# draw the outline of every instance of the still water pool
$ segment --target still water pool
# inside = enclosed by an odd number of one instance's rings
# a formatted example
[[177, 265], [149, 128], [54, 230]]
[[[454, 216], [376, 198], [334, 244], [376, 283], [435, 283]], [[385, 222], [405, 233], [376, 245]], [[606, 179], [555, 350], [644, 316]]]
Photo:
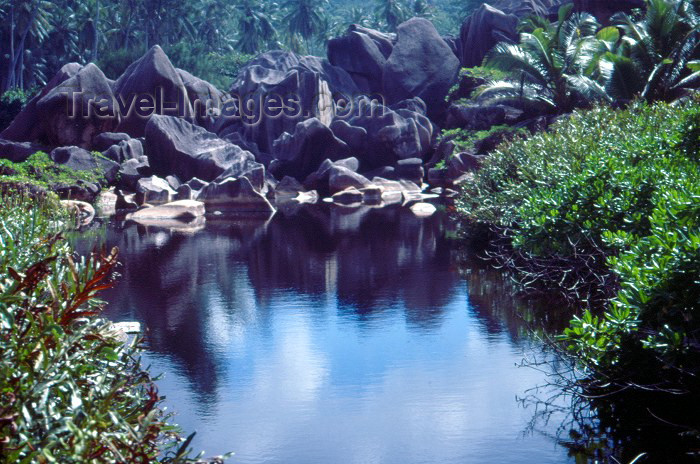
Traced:
[[106, 315], [116, 321], [140, 321], [144, 327], [148, 350], [143, 361], [164, 377], [157, 383], [166, 405], [186, 432], [197, 431], [193, 447], [210, 455], [233, 451], [232, 463], [399, 463], [567, 463], [567, 452], [555, 439], [557, 420], [529, 428], [535, 412], [518, 401], [531, 388], [548, 380], [542, 371], [520, 366], [523, 359], [541, 351], [518, 317], [521, 306], [497, 274], [475, 265], [459, 272], [448, 238], [449, 224], [441, 213], [422, 220], [403, 208], [345, 210], [328, 207], [314, 207], [265, 219], [213, 220], [204, 225], [178, 229], [111, 222], [101, 234], [86, 235], [78, 245], [85, 251], [97, 241], [121, 248], [120, 280], [102, 296], [109, 304]]

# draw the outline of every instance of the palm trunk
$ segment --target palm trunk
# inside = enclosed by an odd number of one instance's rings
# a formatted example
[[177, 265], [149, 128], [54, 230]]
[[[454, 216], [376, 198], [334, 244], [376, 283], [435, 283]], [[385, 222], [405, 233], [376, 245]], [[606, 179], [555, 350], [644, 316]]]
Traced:
[[[35, 7], [24, 31], [23, 32], [20, 42], [15, 53], [14, 57], [11, 58], [12, 64], [12, 68], [11, 72], [12, 80], [11, 78], [10, 88], [16, 86], [17, 82], [16, 73], [17, 75], [17, 68], [20, 63], [20, 57], [23, 57], [24, 50], [27, 36], [32, 25], [36, 17], [37, 11], [37, 7]], [[23, 70], [19, 68], [19, 73], [23, 73]], [[23, 65], [23, 59], [21, 63]]]
[[15, 70], [14, 66], [15, 46], [15, 42], [14, 38], [15, 32], [15, 0], [13, 0], [10, 7], [10, 53], [8, 59], [8, 67], [6, 81], [6, 85], [3, 91], [11, 89], [14, 83], [14, 74]]
[[92, 61], [94, 63], [96, 63], [98, 58], [99, 31], [100, 4], [99, 0], [96, 0], [96, 8], [95, 17], [93, 23], [94, 26], [93, 31], [93, 40]]

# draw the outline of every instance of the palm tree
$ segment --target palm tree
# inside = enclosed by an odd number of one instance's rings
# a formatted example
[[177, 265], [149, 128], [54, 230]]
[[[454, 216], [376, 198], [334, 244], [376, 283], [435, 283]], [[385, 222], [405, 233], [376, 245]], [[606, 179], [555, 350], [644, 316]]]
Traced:
[[429, 18], [433, 16], [432, 9], [426, 0], [414, 0], [412, 7], [412, 16], [417, 17]]
[[522, 32], [519, 44], [501, 43], [495, 46], [485, 59], [485, 66], [511, 73], [514, 79], [490, 82], [477, 92], [477, 96], [483, 101], [507, 104], [541, 114], [565, 112], [571, 111], [574, 107], [587, 104], [594, 100], [608, 98], [603, 87], [585, 73], [597, 56], [598, 41], [594, 35], [599, 26], [594, 17], [587, 13], [573, 13], [572, 5], [566, 5], [560, 9], [558, 23], [535, 28], [532, 32]]
[[287, 26], [289, 33], [291, 43], [295, 43], [294, 35], [300, 37], [304, 42], [306, 46], [306, 52], [310, 51], [309, 41], [326, 30], [328, 26], [325, 16], [325, 12], [324, 8], [328, 0], [286, 0], [283, 5], [287, 12], [283, 19]]
[[408, 15], [405, 7], [400, 0], [379, 0], [375, 12], [380, 22], [384, 23], [388, 30], [394, 32], [401, 23], [406, 19]]
[[[30, 78], [34, 77], [32, 69], [26, 69], [25, 62], [26, 49], [39, 47], [48, 36], [50, 32], [53, 6], [52, 2], [41, 0], [14, 0], [6, 3], [6, 15], [7, 19], [3, 19], [3, 36], [7, 36], [8, 49], [6, 55], [7, 68], [2, 83], [2, 91], [14, 88], [25, 88], [25, 74], [29, 73]], [[9, 27], [5, 32], [5, 25]], [[43, 78], [36, 79], [41, 82]]]
[[697, 6], [698, 1], [684, 0], [647, 0], [646, 13], [638, 20], [627, 14], [618, 14], [612, 20], [623, 33], [615, 50], [606, 51], [600, 61], [600, 71], [606, 81], [606, 90], [615, 98], [623, 101], [630, 100], [639, 94], [646, 100], [666, 100], [673, 99], [681, 88], [697, 83], [700, 79], [697, 62], [700, 40], [700, 13]]
[[267, 14], [258, 0], [243, 0], [236, 6], [239, 14], [238, 21], [239, 37], [237, 43], [237, 47], [240, 52], [247, 54], [255, 54], [266, 44], [274, 40], [276, 33], [275, 29]]

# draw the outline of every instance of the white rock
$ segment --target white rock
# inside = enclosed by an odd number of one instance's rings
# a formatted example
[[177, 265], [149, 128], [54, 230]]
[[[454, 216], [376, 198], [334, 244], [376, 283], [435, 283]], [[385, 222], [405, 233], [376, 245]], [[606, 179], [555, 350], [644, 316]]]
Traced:
[[433, 215], [437, 210], [435, 206], [431, 204], [422, 202], [414, 204], [410, 207], [411, 211], [418, 217], [429, 217]]
[[165, 219], [170, 220], [175, 219], [177, 220], [188, 221], [205, 215], [205, 205], [201, 202], [193, 200], [180, 200], [174, 202], [142, 209], [133, 213], [127, 214], [126, 219], [138, 221], [141, 220], [156, 220]]

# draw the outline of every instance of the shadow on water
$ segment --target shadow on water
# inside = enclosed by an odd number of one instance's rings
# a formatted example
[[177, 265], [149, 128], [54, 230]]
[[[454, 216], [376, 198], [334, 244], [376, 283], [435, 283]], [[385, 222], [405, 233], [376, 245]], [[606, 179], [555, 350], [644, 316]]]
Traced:
[[[229, 316], [242, 324], [250, 323], [253, 317], [261, 324], [271, 311], [270, 302], [281, 289], [313, 297], [336, 294], [340, 316], [370, 331], [373, 322], [398, 301], [403, 302], [405, 322], [416, 330], [428, 330], [437, 326], [460, 278], [446, 263], [450, 263], [450, 246], [444, 237], [447, 221], [440, 215], [418, 220], [407, 208], [352, 208], [309, 207], [288, 216], [279, 214], [270, 219], [209, 220], [203, 230], [169, 229], [132, 223], [113, 223], [105, 228], [104, 237], [94, 234], [93, 241], [78, 241], [79, 252], [85, 253], [96, 243], [121, 249], [118, 285], [102, 294], [109, 304], [105, 315], [116, 320], [140, 320], [148, 327], [147, 340], [150, 350], [174, 356], [204, 401], [214, 399], [221, 371], [216, 355], [206, 343], [206, 309], [214, 300], [233, 311]], [[431, 268], [433, 279], [425, 279], [425, 268]]]
[[[526, 462], [562, 462], [568, 453], [550, 437], [557, 428], [548, 425], [523, 440], [530, 413], [519, 407], [514, 397], [544, 379], [537, 371], [516, 368], [526, 350], [543, 350], [530, 331], [543, 335], [564, 328], [569, 314], [515, 299], [509, 280], [477, 258], [456, 252], [449, 239], [451, 225], [444, 214], [418, 219], [409, 209], [396, 207], [348, 209], [321, 205], [267, 218], [230, 220], [212, 219], [197, 227], [174, 229], [116, 222], [77, 240], [78, 251], [85, 253], [96, 244], [120, 247], [120, 277], [116, 286], [103, 294], [111, 320], [140, 320], [147, 330], [148, 359], [167, 372], [162, 388], [177, 400], [172, 407], [182, 411], [182, 426], [198, 428], [201, 446], [212, 452], [236, 451], [242, 462], [447, 462], [506, 462], [528, 455]], [[374, 446], [377, 457], [351, 459], [347, 455]], [[256, 448], [261, 436], [280, 436], [263, 447]], [[290, 360], [290, 352], [300, 351], [304, 361]], [[279, 383], [270, 392], [269, 382]]]

